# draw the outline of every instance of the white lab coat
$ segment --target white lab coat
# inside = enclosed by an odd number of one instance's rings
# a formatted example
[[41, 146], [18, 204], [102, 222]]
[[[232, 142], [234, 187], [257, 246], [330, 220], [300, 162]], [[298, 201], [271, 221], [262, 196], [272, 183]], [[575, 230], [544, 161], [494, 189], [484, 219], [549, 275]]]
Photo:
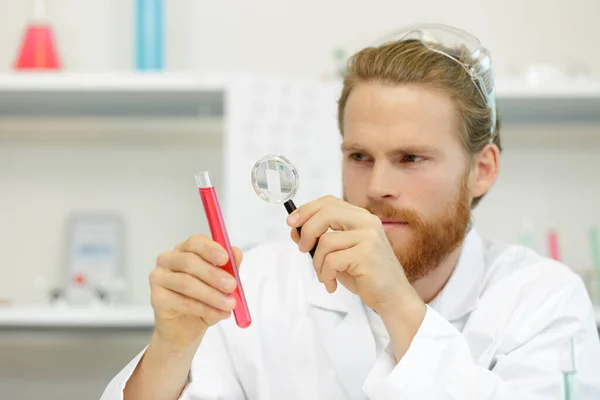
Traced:
[[[300, 253], [294, 243], [279, 243], [262, 246], [246, 252], [242, 270], [243, 283], [253, 320], [251, 327], [242, 330], [230, 319], [209, 330], [193, 361], [189, 382], [180, 399], [266, 400], [319, 399], [425, 400], [432, 399], [480, 400], [561, 399], [561, 350], [570, 337], [574, 337], [578, 372], [579, 400], [600, 400], [600, 346], [592, 304], [579, 277], [562, 264], [542, 257], [522, 247], [483, 241], [473, 228], [466, 238], [457, 267], [444, 289], [428, 307], [426, 316], [406, 355], [397, 364], [390, 345], [378, 356], [375, 351], [375, 343], [363, 303], [340, 284], [335, 294], [329, 294], [316, 278], [309, 255]], [[101, 400], [122, 399], [122, 390], [140, 358], [141, 353], [111, 381]]]

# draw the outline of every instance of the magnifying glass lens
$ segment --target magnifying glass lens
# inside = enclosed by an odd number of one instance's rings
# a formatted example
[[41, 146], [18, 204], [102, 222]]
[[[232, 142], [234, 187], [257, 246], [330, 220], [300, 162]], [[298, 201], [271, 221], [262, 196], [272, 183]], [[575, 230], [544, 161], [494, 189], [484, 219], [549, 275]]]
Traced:
[[299, 180], [297, 171], [293, 164], [283, 156], [275, 155], [268, 155], [257, 161], [252, 170], [251, 181], [256, 194], [262, 199], [270, 203], [284, 203], [292, 199], [298, 190]]
[[[289, 160], [282, 156], [270, 154], [262, 158], [256, 162], [252, 170], [251, 177], [251, 183], [257, 195], [266, 202], [279, 204], [283, 203], [287, 212], [292, 213], [296, 208], [293, 199], [299, 187], [299, 178], [298, 173], [295, 167]], [[314, 248], [309, 252], [313, 257], [316, 249], [316, 243]], [[301, 227], [297, 227], [298, 234], [301, 234]]]

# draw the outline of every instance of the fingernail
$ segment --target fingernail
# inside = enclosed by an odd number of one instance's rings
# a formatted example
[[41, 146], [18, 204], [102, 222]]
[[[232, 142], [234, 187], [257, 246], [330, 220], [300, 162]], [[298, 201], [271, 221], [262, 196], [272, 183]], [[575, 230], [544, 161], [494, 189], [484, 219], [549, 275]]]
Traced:
[[228, 259], [228, 258], [227, 254], [221, 251], [217, 250], [216, 249], [213, 253], [213, 259], [217, 264], [218, 265], [222, 265], [226, 263]]
[[298, 243], [298, 247], [301, 251], [304, 246], [304, 243], [302, 239], [300, 239]]
[[226, 292], [231, 292], [235, 289], [236, 285], [236, 281], [234, 279], [230, 278], [223, 278], [221, 281], [220, 286], [221, 290], [225, 291]]
[[232, 297], [225, 297], [223, 301], [224, 306], [228, 308], [229, 309], [234, 309], [236, 305], [236, 302], [234, 298]]
[[300, 217], [298, 212], [296, 211], [295, 211], [291, 214], [290, 214], [287, 220], [289, 225], [290, 224], [293, 225], [297, 223]]

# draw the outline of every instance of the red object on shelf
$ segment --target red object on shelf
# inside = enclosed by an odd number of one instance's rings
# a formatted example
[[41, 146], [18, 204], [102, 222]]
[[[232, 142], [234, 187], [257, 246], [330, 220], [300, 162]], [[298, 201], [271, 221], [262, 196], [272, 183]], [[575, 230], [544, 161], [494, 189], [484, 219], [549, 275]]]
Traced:
[[558, 236], [556, 231], [552, 230], [548, 232], [547, 240], [548, 238], [548, 245], [550, 256], [551, 258], [555, 260], [560, 261], [559, 249], [558, 242]]
[[85, 284], [87, 280], [84, 274], [80, 273], [79, 273], [75, 275], [73, 279], [76, 284], [80, 285], [80, 286]]
[[23, 39], [15, 65], [15, 69], [55, 70], [60, 69], [60, 64], [55, 46], [54, 35], [51, 26], [43, 24], [32, 24], [27, 27]]

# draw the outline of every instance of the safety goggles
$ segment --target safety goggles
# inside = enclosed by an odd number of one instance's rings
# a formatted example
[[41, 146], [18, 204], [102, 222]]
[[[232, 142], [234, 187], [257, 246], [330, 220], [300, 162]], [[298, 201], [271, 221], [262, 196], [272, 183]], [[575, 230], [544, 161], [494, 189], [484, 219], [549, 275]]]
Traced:
[[474, 84], [492, 115], [492, 122], [490, 143], [492, 141], [496, 126], [496, 104], [494, 80], [491, 57], [489, 51], [483, 47], [476, 37], [464, 31], [450, 26], [438, 24], [424, 24], [405, 28], [379, 41], [379, 43], [394, 41], [418, 40], [427, 48], [453, 60], [463, 67], [470, 76]]

